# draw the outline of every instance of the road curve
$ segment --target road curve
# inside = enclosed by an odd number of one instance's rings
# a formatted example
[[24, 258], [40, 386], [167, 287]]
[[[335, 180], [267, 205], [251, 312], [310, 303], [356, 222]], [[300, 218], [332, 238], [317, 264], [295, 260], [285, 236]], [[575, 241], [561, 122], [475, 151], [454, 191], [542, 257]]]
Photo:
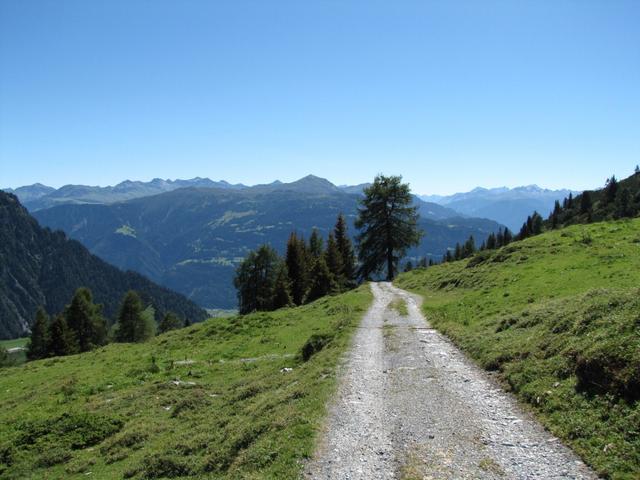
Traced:
[[[306, 478], [347, 480], [404, 479], [596, 479], [596, 475], [567, 448], [518, 407], [513, 398], [498, 388], [481, 369], [475, 366], [448, 340], [430, 327], [420, 312], [420, 298], [386, 283], [371, 283], [374, 301], [354, 337], [353, 345], [346, 360], [337, 393], [329, 408], [329, 413], [314, 457], [306, 464], [304, 474]], [[403, 316], [389, 305], [399, 299], [405, 300], [409, 315]]]

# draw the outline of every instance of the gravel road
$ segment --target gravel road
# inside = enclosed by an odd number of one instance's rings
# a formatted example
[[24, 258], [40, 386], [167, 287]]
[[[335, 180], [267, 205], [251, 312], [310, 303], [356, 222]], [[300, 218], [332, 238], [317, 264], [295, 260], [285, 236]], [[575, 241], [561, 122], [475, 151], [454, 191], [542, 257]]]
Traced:
[[[305, 478], [347, 480], [368, 479], [596, 479], [596, 475], [571, 452], [519, 407], [511, 396], [501, 390], [482, 370], [475, 366], [449, 341], [430, 327], [420, 312], [420, 298], [386, 283], [371, 283], [375, 301], [361, 323], [345, 364], [337, 394], [329, 408], [329, 413], [315, 456], [305, 467]], [[403, 316], [389, 305], [398, 299], [405, 300], [409, 315]]]

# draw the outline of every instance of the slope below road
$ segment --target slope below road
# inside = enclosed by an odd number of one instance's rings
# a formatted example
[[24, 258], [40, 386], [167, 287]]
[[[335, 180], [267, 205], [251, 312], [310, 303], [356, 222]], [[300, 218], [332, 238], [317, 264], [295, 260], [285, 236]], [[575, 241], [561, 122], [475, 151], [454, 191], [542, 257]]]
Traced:
[[[434, 478], [585, 479], [598, 478], [573, 453], [519, 408], [511, 396], [502, 391], [445, 338], [430, 327], [420, 312], [418, 297], [385, 283], [371, 285], [375, 300], [356, 335], [335, 400], [331, 404], [328, 418], [315, 455], [306, 468], [307, 478], [344, 479]], [[406, 316], [401, 308], [393, 308], [399, 299], [407, 304]]]

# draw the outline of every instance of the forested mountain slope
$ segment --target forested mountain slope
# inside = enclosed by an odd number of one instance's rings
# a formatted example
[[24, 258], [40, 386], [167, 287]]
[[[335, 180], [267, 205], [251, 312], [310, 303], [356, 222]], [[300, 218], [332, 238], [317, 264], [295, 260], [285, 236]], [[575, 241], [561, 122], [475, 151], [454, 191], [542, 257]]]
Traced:
[[168, 310], [192, 321], [199, 321], [206, 318], [206, 312], [181, 295], [155, 284], [138, 273], [121, 271], [93, 255], [77, 241], [67, 239], [64, 233], [40, 227], [14, 195], [0, 192], [0, 338], [9, 338], [23, 335], [32, 321], [37, 307], [42, 304], [51, 315], [60, 312], [78, 287], [85, 286], [92, 289], [96, 302], [104, 304], [104, 313], [112, 319], [125, 292], [130, 289], [137, 290], [146, 302], [154, 305], [158, 317]]
[[[344, 213], [350, 226], [350, 234], [356, 233], [353, 226], [360, 195], [348, 193], [324, 179], [310, 176], [288, 184], [276, 183], [240, 189], [202, 188], [188, 188], [111, 205], [64, 205], [35, 212], [36, 218], [44, 225], [65, 231], [69, 236], [80, 241], [97, 255], [120, 268], [135, 270], [162, 284], [184, 294], [204, 307], [233, 308], [237, 305], [236, 294], [232, 281], [236, 267], [249, 251], [264, 243], [269, 243], [276, 248], [284, 248], [290, 232], [294, 230], [308, 238], [313, 228], [318, 228], [323, 237], [332, 229], [339, 213]], [[499, 224], [489, 220], [457, 217], [448, 209], [416, 200], [422, 216], [420, 226], [427, 232], [420, 246], [409, 253], [412, 257], [432, 256], [439, 259], [444, 250], [474, 235], [479, 243], [491, 232], [498, 230]]]

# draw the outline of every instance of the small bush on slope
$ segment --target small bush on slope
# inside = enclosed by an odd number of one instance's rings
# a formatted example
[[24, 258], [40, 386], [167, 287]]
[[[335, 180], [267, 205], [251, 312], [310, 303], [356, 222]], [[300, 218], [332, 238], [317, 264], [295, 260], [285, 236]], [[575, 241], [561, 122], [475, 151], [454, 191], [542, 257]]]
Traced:
[[[325, 411], [325, 404], [335, 385], [335, 366], [348, 345], [354, 328], [372, 299], [367, 285], [345, 294], [321, 299], [303, 307], [215, 320], [163, 334], [143, 344], [112, 344], [84, 354], [42, 360], [1, 371], [0, 378], [0, 477], [4, 479], [41, 478], [56, 479], [81, 479], [90, 471], [93, 478], [298, 478], [302, 460], [313, 452], [315, 435]], [[312, 335], [331, 335], [331, 341], [304, 363], [299, 352]], [[85, 420], [69, 430], [65, 412]], [[93, 436], [87, 436], [82, 424], [98, 424]], [[54, 426], [46, 435], [44, 425]]]
[[551, 431], [563, 439], [604, 477], [619, 479], [639, 478], [640, 472], [640, 272], [640, 219], [571, 227], [512, 244], [483, 257], [480, 261], [462, 261], [402, 275], [397, 281], [398, 286], [420, 293], [425, 299], [423, 308], [432, 324], [451, 338], [484, 368], [496, 371], [521, 400], [527, 402]]

